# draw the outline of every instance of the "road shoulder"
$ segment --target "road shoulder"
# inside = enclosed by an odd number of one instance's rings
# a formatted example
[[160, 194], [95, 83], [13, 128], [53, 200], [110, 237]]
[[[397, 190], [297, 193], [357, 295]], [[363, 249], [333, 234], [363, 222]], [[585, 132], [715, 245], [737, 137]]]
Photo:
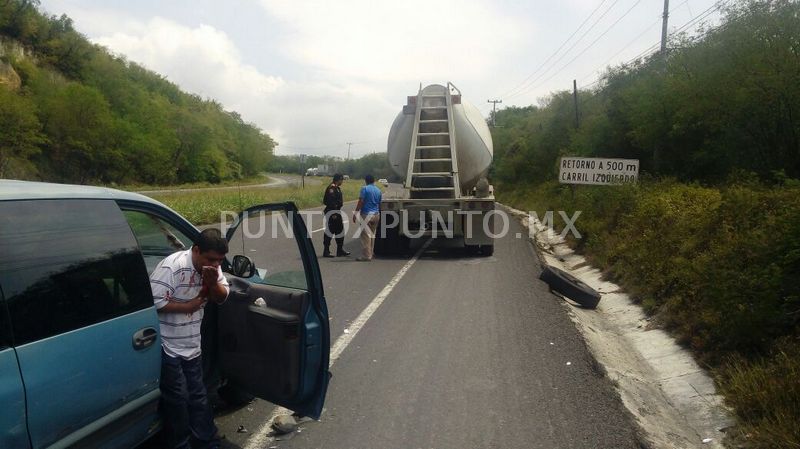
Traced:
[[723, 448], [724, 429], [730, 426], [733, 422], [711, 378], [695, 361], [689, 352], [681, 347], [663, 330], [651, 327], [645, 314], [618, 285], [604, 280], [600, 271], [588, 264], [585, 258], [574, 253], [560, 236], [524, 212], [507, 207], [510, 213], [518, 218], [527, 229], [542, 263], [568, 272], [599, 292], [603, 296], [596, 310], [573, 306], [564, 301], [570, 317], [575, 323], [593, 354], [615, 385], [625, 406], [633, 415], [653, 447], [712, 448]]

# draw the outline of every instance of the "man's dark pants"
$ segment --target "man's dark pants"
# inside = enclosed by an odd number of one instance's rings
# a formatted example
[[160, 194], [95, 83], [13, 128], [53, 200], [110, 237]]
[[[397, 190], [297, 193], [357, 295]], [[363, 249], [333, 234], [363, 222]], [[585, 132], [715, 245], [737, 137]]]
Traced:
[[208, 402], [202, 371], [202, 357], [199, 356], [191, 360], [170, 357], [162, 349], [161, 388], [161, 406], [165, 433], [169, 447], [182, 449], [189, 448], [190, 432], [205, 448], [219, 448], [219, 442], [216, 437], [217, 429], [214, 423], [212, 410]]
[[323, 240], [323, 247], [326, 251], [329, 249], [332, 238], [336, 238], [337, 247], [339, 251], [343, 250], [344, 241], [343, 226], [343, 220], [341, 210], [325, 210], [325, 229]]

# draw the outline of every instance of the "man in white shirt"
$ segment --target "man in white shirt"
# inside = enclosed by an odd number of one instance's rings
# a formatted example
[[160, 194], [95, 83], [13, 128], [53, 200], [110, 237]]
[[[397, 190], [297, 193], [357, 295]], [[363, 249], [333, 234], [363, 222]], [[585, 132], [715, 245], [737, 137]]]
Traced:
[[162, 411], [168, 444], [173, 448], [189, 448], [190, 434], [206, 448], [215, 449], [220, 446], [203, 379], [201, 353], [201, 337], [200, 332], [205, 304], [209, 301], [223, 303], [229, 292], [228, 283], [219, 267], [229, 249], [227, 243], [217, 228], [203, 231], [191, 249], [174, 253], [161, 261], [149, 277], [159, 320], [162, 345], [162, 368], [161, 375]]

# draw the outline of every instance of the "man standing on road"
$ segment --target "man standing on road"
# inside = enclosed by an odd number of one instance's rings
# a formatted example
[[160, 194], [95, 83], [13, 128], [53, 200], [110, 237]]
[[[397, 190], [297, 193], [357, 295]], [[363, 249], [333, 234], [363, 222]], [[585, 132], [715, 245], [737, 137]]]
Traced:
[[229, 291], [228, 283], [221, 271], [220, 265], [228, 251], [228, 244], [218, 229], [207, 229], [201, 233], [196, 243], [191, 249], [174, 253], [160, 262], [150, 277], [150, 281], [159, 320], [162, 343], [161, 394], [161, 405], [166, 437], [170, 448], [190, 449], [190, 434], [203, 448], [218, 449], [220, 444], [203, 380], [200, 329], [206, 302], [210, 300], [219, 304], [225, 301]]
[[374, 185], [374, 177], [368, 174], [365, 178], [365, 186], [360, 189], [359, 198], [354, 214], [354, 222], [360, 223], [360, 239], [362, 246], [362, 256], [356, 259], [359, 261], [371, 261], [373, 257], [375, 234], [379, 217], [379, 211], [382, 193], [379, 188]]
[[332, 182], [326, 190], [323, 201], [325, 207], [324, 211], [325, 217], [325, 227], [323, 241], [324, 246], [323, 257], [334, 257], [330, 251], [331, 240], [335, 237], [337, 246], [336, 257], [349, 256], [351, 253], [343, 249], [344, 239], [344, 232], [343, 221], [345, 217], [341, 212], [343, 204], [343, 197], [340, 186], [343, 182], [343, 175], [338, 173], [333, 176]]

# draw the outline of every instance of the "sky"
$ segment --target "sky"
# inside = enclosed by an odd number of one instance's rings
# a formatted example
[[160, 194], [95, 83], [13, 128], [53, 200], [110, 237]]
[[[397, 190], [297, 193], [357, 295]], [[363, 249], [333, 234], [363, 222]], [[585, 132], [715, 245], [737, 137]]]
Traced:
[[[186, 91], [215, 100], [265, 131], [278, 143], [276, 154], [305, 154], [347, 157], [349, 145], [351, 158], [385, 151], [389, 128], [409, 96], [416, 94], [420, 85], [453, 83], [462, 93], [463, 98], [476, 106], [488, 117], [493, 105], [487, 100], [503, 100], [497, 107], [537, 105], [552, 92], [571, 89], [575, 79], [580, 87], [591, 88], [607, 66], [624, 63], [660, 43], [663, 0], [409, 0], [387, 2], [383, 0], [103, 0], [41, 0], [41, 8], [49, 14], [71, 16], [77, 29], [93, 42], [165, 76]], [[713, 23], [720, 19], [715, 0], [670, 0], [669, 33], [696, 30], [693, 21]]]

